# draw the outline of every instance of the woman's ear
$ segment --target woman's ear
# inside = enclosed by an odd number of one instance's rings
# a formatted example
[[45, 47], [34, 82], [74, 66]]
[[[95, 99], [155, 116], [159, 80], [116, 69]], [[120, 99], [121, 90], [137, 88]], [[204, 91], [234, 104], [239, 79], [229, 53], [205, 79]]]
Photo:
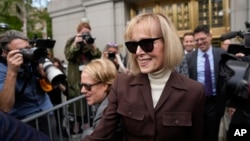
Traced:
[[108, 90], [108, 84], [106, 83], [102, 84], [104, 85], [105, 92], [109, 91]]
[[110, 91], [111, 85], [106, 83], [105, 86], [105, 92], [108, 94]]

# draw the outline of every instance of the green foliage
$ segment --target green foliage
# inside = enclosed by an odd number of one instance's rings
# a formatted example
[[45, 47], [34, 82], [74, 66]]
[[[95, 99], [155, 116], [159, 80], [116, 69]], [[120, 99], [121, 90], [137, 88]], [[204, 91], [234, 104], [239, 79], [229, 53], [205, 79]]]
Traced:
[[[42, 8], [32, 7], [32, 2], [35, 0], [1, 0], [0, 3], [0, 22], [2, 22], [7, 23], [10, 27], [10, 29], [14, 29], [17, 30], [22, 31], [22, 25], [23, 27], [22, 19], [26, 17], [27, 21], [27, 37], [32, 38], [34, 34], [37, 34], [39, 38], [42, 38], [42, 29], [38, 30], [34, 30], [37, 23], [43, 23], [45, 20], [47, 24], [47, 35], [48, 37], [52, 37], [52, 33], [51, 18], [50, 18], [46, 8]], [[42, 0], [36, 0], [36, 2], [41, 4]]]
[[46, 16], [45, 17], [47, 25], [47, 33], [48, 37], [52, 38], [52, 21], [51, 17], [50, 17], [48, 12], [46, 8]]
[[37, 38], [42, 38], [42, 32], [40, 32], [36, 31], [38, 32], [28, 31], [27, 35], [28, 33], [27, 37], [28, 35], [29, 39], [33, 39], [35, 34], [36, 36], [37, 34]]
[[0, 14], [0, 22], [2, 22], [8, 24], [10, 29], [13, 29], [21, 31], [22, 29], [22, 22], [15, 16], [6, 15]]

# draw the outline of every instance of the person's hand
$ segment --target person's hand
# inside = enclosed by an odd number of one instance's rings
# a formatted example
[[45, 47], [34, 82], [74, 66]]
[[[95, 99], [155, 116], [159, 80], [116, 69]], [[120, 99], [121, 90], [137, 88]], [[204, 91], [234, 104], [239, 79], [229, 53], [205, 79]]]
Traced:
[[60, 83], [59, 85], [58, 83], [58, 86], [61, 91], [61, 92], [65, 92], [66, 90], [66, 89], [65, 85], [64, 85]]
[[20, 52], [19, 50], [11, 50], [13, 51], [9, 51], [7, 55], [7, 56], [6, 60], [7, 58], [8, 70], [15, 72], [16, 73], [17, 73], [20, 67], [23, 63], [23, 56]]
[[236, 53], [235, 56], [240, 57], [244, 57], [246, 55], [242, 53]]
[[44, 72], [43, 64], [41, 63], [39, 63], [38, 67], [38, 71], [42, 78], [46, 79], [47, 81], [47, 75], [45, 71]]
[[113, 60], [114, 63], [118, 66], [119, 66], [118, 58], [119, 56], [117, 54]]
[[[83, 42], [85, 42], [82, 38], [81, 34], [79, 32], [75, 37], [74, 43], [75, 47], [77, 47], [77, 43]], [[85, 44], [86, 43], [84, 43], [84, 44]]]
[[41, 64], [40, 62], [38, 66], [38, 71], [41, 76], [40, 83], [41, 86], [43, 90], [47, 92], [52, 90], [51, 82], [49, 80], [47, 76], [47, 74], [44, 69], [43, 66], [42, 62]]
[[107, 59], [108, 59], [108, 52], [106, 50], [103, 54], [103, 57]]

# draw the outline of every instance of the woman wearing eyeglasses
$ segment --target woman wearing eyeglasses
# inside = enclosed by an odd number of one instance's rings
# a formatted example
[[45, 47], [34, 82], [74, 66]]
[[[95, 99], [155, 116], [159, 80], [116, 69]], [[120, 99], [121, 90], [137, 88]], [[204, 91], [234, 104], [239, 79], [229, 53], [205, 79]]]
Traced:
[[183, 49], [181, 43], [174, 26], [170, 20], [162, 14], [147, 13], [136, 16], [130, 21], [125, 34], [126, 46], [128, 50], [129, 66], [131, 74], [119, 74], [113, 84], [108, 97], [109, 102], [107, 108], [104, 110], [102, 118], [99, 124], [91, 135], [86, 137], [84, 141], [105, 141], [110, 139], [116, 128], [117, 123], [121, 122], [123, 134], [123, 140], [132, 141], [200, 141], [202, 136], [204, 107], [204, 86], [201, 84], [182, 75], [175, 71], [175, 67], [182, 61], [183, 53]]
[[[93, 126], [90, 128], [86, 130], [85, 129], [82, 137], [84, 138], [86, 135], [90, 134], [97, 125], [102, 117], [103, 110], [105, 109], [108, 103], [108, 101], [107, 97], [110, 91], [111, 84], [112, 84], [117, 74], [117, 71], [115, 66], [110, 60], [106, 59], [97, 59], [93, 60], [84, 67], [82, 72], [81, 75], [81, 84], [80, 82], [81, 93], [85, 95], [86, 97], [87, 104], [96, 106], [97, 108], [93, 122]], [[117, 132], [116, 136], [112, 137], [114, 141], [118, 141], [119, 137]]]

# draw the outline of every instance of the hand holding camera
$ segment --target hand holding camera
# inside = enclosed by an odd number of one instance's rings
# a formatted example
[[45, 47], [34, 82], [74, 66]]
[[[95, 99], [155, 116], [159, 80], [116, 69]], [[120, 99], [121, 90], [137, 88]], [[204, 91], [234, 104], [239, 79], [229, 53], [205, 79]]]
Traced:
[[84, 34], [80, 35], [85, 43], [88, 44], [93, 44], [95, 39], [96, 38], [92, 38], [92, 36], [88, 33], [82, 33]]
[[81, 34], [77, 34], [75, 38], [76, 47], [78, 47], [82, 48], [86, 45], [92, 45], [94, 43], [95, 39], [96, 38], [92, 38], [92, 35], [91, 37], [90, 33], [85, 32]]
[[7, 61], [8, 67], [9, 70], [13, 70], [14, 72], [18, 72], [18, 71], [20, 67], [23, 63], [23, 55], [20, 53], [19, 52], [21, 51], [17, 50], [11, 50], [13, 51], [9, 51], [7, 55], [7, 59], [6, 57]]
[[80, 43], [83, 42], [82, 37], [81, 39], [81, 34], [80, 33], [76, 35], [74, 40], [74, 44]]

